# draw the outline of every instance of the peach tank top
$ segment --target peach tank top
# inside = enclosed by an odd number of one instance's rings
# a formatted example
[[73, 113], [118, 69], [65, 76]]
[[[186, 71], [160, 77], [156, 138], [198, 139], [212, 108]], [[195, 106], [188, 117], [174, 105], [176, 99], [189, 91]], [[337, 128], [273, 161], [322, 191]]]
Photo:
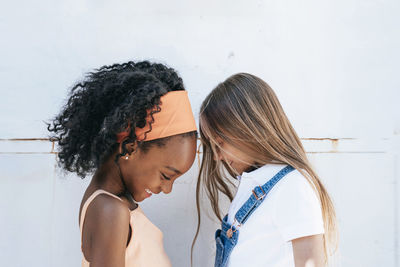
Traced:
[[[147, 218], [138, 206], [136, 209], [130, 212], [130, 224], [132, 231], [131, 238], [126, 248], [125, 259], [125, 267], [172, 267], [169, 259], [165, 252], [163, 245], [163, 233]], [[101, 194], [106, 194], [116, 198], [122, 201], [120, 198], [104, 190], [96, 190], [85, 202], [82, 208], [80, 221], [81, 239], [82, 241], [82, 232], [85, 215], [88, 207], [95, 197]], [[83, 257], [82, 262], [82, 267], [89, 267], [89, 264], [82, 252]]]

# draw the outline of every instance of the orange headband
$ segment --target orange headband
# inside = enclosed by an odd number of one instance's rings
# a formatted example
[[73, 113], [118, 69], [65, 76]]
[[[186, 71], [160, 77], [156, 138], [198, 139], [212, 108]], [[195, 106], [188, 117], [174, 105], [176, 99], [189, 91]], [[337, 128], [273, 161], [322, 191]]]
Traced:
[[[152, 130], [145, 135], [145, 133], [151, 129], [148, 122], [144, 128], [136, 128], [135, 131], [138, 140], [145, 141], [153, 140], [198, 130], [197, 129], [195, 121], [192, 111], [188, 96], [187, 91], [182, 90], [180, 91], [175, 91], [169, 92], [160, 98], [160, 105], [161, 111], [153, 114], [154, 122], [151, 124]], [[117, 142], [120, 143], [129, 135], [129, 128], [125, 131], [117, 134]], [[146, 120], [147, 122], [151, 121], [151, 117], [147, 116]]]

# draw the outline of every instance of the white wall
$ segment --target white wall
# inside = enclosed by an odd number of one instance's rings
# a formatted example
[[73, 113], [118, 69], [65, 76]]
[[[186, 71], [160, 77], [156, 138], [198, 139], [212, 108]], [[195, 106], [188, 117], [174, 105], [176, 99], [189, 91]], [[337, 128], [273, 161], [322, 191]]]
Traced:
[[[296, 130], [303, 140], [310, 157], [331, 193], [336, 204], [341, 231], [340, 266], [372, 266], [399, 267], [400, 263], [400, 155], [400, 113], [397, 103], [399, 96], [400, 34], [400, 2], [393, 0], [371, 1], [340, 0], [334, 1], [160, 1], [29, 1], [3, 2], [0, 9], [0, 211], [0, 266], [78, 266], [81, 258], [77, 215], [81, 196], [90, 179], [81, 180], [73, 175], [63, 175], [57, 170], [52, 142], [39, 139], [48, 137], [43, 121], [55, 115], [64, 102], [68, 88], [86, 72], [101, 65], [130, 60], [150, 59], [166, 63], [178, 70], [185, 82], [196, 116], [202, 100], [215, 85], [233, 73], [244, 71], [259, 75], [274, 88]], [[197, 164], [179, 180], [170, 195], [154, 197], [143, 203], [143, 210], [164, 232], [166, 249], [175, 266], [189, 266], [190, 243], [195, 229], [194, 194]], [[207, 217], [196, 249], [195, 266], [212, 266], [213, 233], [217, 225]]]

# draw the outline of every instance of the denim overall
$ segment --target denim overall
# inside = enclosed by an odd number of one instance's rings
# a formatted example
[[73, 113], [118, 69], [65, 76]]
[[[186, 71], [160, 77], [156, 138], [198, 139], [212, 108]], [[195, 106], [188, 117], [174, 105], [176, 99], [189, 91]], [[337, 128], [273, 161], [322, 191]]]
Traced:
[[215, 267], [226, 267], [228, 262], [229, 257], [233, 249], [237, 243], [239, 235], [239, 231], [240, 226], [244, 224], [250, 216], [263, 201], [264, 201], [265, 197], [274, 186], [278, 182], [287, 174], [295, 169], [289, 165], [285, 167], [266, 183], [262, 186], [258, 186], [253, 189], [251, 197], [247, 200], [237, 212], [234, 219], [233, 225], [230, 225], [227, 221], [228, 215], [225, 216], [222, 221], [221, 229], [218, 229], [215, 234], [216, 246], [216, 250]]

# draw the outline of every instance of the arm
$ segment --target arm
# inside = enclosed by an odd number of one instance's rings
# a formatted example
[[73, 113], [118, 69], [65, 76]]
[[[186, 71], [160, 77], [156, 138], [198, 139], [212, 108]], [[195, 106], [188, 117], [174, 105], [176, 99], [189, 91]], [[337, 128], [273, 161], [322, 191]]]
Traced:
[[321, 267], [325, 266], [324, 245], [323, 234], [318, 234], [320, 235], [315, 235], [303, 237], [292, 240], [292, 244], [295, 264], [296, 267]]
[[90, 246], [86, 249], [85, 254], [90, 256], [90, 267], [125, 267], [125, 254], [127, 241], [129, 233], [129, 222], [130, 216], [128, 208], [120, 201], [107, 196], [100, 196], [93, 201], [91, 209], [88, 209], [88, 215], [90, 230]]

